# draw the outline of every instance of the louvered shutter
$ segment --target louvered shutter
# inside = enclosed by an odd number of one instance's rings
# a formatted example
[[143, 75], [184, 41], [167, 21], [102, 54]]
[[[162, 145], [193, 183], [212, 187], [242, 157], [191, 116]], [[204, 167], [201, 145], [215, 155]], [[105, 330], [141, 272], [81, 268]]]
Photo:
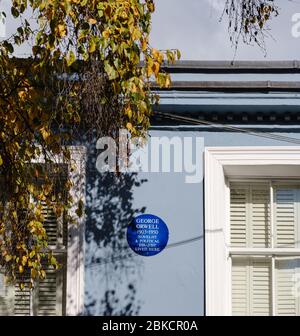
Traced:
[[[299, 234], [300, 220], [300, 189], [289, 185], [283, 186], [276, 186], [274, 190], [274, 197], [275, 203], [274, 207], [275, 217], [275, 246], [282, 248], [298, 248], [300, 240]], [[275, 309], [277, 315], [300, 315], [300, 299], [300, 267], [299, 259], [295, 259], [291, 258], [277, 258], [275, 265], [276, 270], [275, 285]]]
[[269, 202], [270, 198], [269, 193], [269, 186], [266, 184], [257, 184], [253, 185], [233, 183], [231, 186], [230, 196], [231, 200], [230, 212], [231, 232], [231, 246], [236, 247], [270, 247], [270, 207]]
[[246, 258], [236, 259], [234, 257], [232, 265], [232, 314], [237, 315], [266, 316], [271, 315], [271, 262], [267, 259], [250, 259]]
[[[63, 267], [57, 271], [50, 267], [46, 267], [46, 279], [37, 283], [36, 288], [32, 291], [26, 286], [22, 291], [18, 286], [6, 285], [4, 279], [4, 275], [0, 273], [0, 315], [13, 315], [17, 316], [36, 315], [65, 315], [66, 295], [66, 260], [67, 256], [66, 252], [67, 242], [67, 224], [63, 218], [57, 220], [52, 208], [49, 208], [44, 202], [42, 212], [45, 218], [44, 224], [49, 238], [49, 246], [55, 250], [54, 255]], [[25, 276], [22, 282], [29, 282], [29, 276]]]
[[230, 209], [231, 231], [231, 245], [233, 246], [246, 247], [247, 235], [246, 236], [247, 218], [247, 205], [249, 202], [249, 188], [245, 186], [233, 185], [230, 191], [230, 199], [231, 197], [230, 205], [231, 203]]
[[8, 316], [13, 314], [14, 298], [14, 294], [13, 287], [6, 284], [4, 274], [0, 272], [0, 315], [3, 316]]
[[266, 315], [271, 315], [272, 311], [271, 304], [271, 273], [272, 275], [271, 266], [271, 261], [263, 259], [264, 260], [253, 260], [251, 264], [251, 272], [252, 270], [251, 279], [251, 284], [250, 286], [252, 291], [251, 296], [251, 315], [256, 316], [261, 315], [265, 316]]
[[277, 259], [276, 262], [276, 311], [276, 315], [283, 316], [287, 315], [290, 316], [300, 316], [300, 298], [299, 300], [300, 292], [300, 259]]
[[249, 315], [250, 311], [249, 304], [249, 278], [250, 280], [249, 271], [249, 265], [248, 259], [233, 259], [232, 268], [232, 315], [240, 315], [244, 316]]
[[44, 280], [38, 283], [34, 297], [34, 315], [43, 316], [56, 316], [65, 315], [65, 289], [66, 291], [65, 261], [63, 260], [64, 256], [56, 256], [63, 267], [57, 271], [50, 267], [46, 268], [47, 276]]
[[[6, 283], [4, 273], [0, 273], [0, 315], [28, 316], [31, 315], [31, 291], [27, 288], [21, 291], [18, 285], [11, 285]], [[26, 276], [25, 281], [26, 283]], [[28, 279], [29, 282], [29, 276]]]
[[44, 224], [48, 237], [48, 241], [49, 247], [55, 249], [55, 256], [60, 264], [62, 265], [62, 268], [57, 271], [50, 267], [45, 268], [47, 275], [46, 280], [40, 281], [37, 287], [36, 292], [34, 295], [34, 314], [42, 316], [43, 315], [64, 315], [65, 313], [66, 278], [66, 259], [67, 237], [67, 224], [64, 219], [64, 215], [57, 219], [52, 207], [48, 207], [46, 203], [42, 203], [42, 213], [45, 219]]
[[275, 190], [275, 221], [276, 233], [275, 242], [276, 247], [284, 247], [288, 248], [291, 247], [295, 247], [296, 237], [296, 224], [298, 220], [296, 206], [297, 208], [297, 201], [299, 204], [299, 200], [297, 200], [298, 190], [290, 187], [277, 187]]
[[263, 185], [261, 186], [254, 186], [250, 187], [250, 227], [252, 246], [250, 247], [270, 247], [270, 191], [268, 185]]
[[29, 316], [31, 315], [32, 303], [32, 292], [29, 288], [30, 277], [28, 272], [28, 274], [23, 275], [22, 280], [23, 283], [25, 283], [25, 287], [22, 291], [17, 284], [14, 287], [14, 306], [13, 315], [18, 316]]

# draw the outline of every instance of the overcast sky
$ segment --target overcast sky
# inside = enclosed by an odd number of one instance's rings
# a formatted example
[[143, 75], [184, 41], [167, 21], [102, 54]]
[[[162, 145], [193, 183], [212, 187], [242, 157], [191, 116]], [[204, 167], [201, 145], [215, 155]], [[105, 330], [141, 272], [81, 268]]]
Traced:
[[[220, 22], [225, 0], [155, 0], [156, 6], [156, 12], [153, 17], [152, 24], [151, 45], [159, 49], [176, 48], [180, 49], [182, 55], [182, 59], [203, 60], [232, 60], [234, 57], [234, 50], [231, 46], [227, 29], [228, 22], [225, 18]], [[299, 22], [300, 20], [300, 0], [275, 0], [280, 8], [280, 15], [270, 23], [273, 38], [267, 39], [267, 56], [256, 46], [245, 46], [241, 42], [236, 58], [242, 60], [268, 59], [277, 60], [289, 60], [300, 59], [300, 36], [297, 38], [293, 37], [291, 32], [294, 24], [291, 19], [295, 13], [299, 13]], [[12, 19], [10, 13], [10, 8], [11, 0], [0, 0], [0, 10], [5, 10], [8, 14], [6, 26], [6, 35], [12, 33], [17, 26], [16, 20]], [[18, 53], [19, 56], [25, 56], [29, 49], [23, 46]], [[1, 23], [0, 25], [0, 37], [1, 35]]]
[[[231, 46], [227, 30], [227, 22], [225, 18], [222, 22], [219, 22], [224, 6], [224, 0], [156, 0], [156, 12], [153, 18], [152, 29], [152, 45], [160, 49], [175, 48], [180, 48], [182, 55], [182, 59], [203, 60], [219, 60], [221, 59], [232, 60], [234, 56], [234, 50]], [[295, 13], [299, 13], [300, 20], [300, 0], [275, 0], [280, 8], [280, 15], [271, 22], [270, 26], [273, 38], [267, 39], [267, 56], [257, 47], [240, 45], [236, 58], [242, 60], [284, 60], [289, 60], [300, 59], [300, 38], [293, 37], [291, 31], [294, 24], [291, 19]]]

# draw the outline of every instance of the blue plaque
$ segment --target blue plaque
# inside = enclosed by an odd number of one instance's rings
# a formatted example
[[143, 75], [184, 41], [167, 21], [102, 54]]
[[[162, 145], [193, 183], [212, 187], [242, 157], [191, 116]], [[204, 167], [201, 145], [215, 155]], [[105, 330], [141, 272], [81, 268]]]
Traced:
[[144, 214], [134, 218], [127, 228], [127, 240], [129, 245], [134, 252], [142, 256], [153, 256], [161, 252], [166, 246], [168, 242], [169, 235], [169, 231], [167, 226], [164, 221], [160, 218], [154, 215], [148, 214]]

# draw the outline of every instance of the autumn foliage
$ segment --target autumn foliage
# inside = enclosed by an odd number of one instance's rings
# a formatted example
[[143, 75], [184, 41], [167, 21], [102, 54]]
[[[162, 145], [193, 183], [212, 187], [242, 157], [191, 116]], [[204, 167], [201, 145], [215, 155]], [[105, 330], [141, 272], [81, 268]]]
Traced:
[[[0, 178], [2, 187], [0, 193], [0, 264], [11, 281], [17, 281], [22, 289], [26, 278], [30, 277], [30, 286], [34, 286], [35, 280], [46, 278], [45, 268], [50, 265], [57, 269], [59, 265], [48, 244], [48, 237], [44, 225], [43, 206], [51, 207], [58, 218], [62, 216], [71, 223], [77, 221], [67, 213], [74, 202], [70, 194], [71, 182], [68, 178], [61, 179], [59, 160], [72, 169], [70, 154], [66, 145], [71, 143], [78, 129], [84, 126], [88, 129], [96, 129], [96, 133], [117, 136], [118, 128], [125, 127], [134, 135], [144, 135], [150, 125], [151, 106], [158, 99], [150, 91], [150, 81], [156, 81], [161, 87], [169, 87], [170, 77], [160, 69], [164, 61], [173, 62], [180, 57], [178, 50], [160, 51], [150, 46], [149, 37], [151, 26], [151, 16], [155, 9], [153, 0], [13, 0], [11, 10], [14, 17], [23, 19], [14, 34], [0, 43]], [[14, 48], [33, 39], [32, 56], [23, 60], [13, 58]], [[33, 29], [24, 16], [29, 7], [33, 11], [39, 29]], [[78, 205], [77, 216], [83, 216], [82, 201]]]

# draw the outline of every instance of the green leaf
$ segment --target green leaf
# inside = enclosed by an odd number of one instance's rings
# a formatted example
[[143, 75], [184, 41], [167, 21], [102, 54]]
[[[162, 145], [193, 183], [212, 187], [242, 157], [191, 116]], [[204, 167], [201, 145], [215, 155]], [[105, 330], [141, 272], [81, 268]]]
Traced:
[[19, 36], [15, 36], [14, 39], [14, 40], [17, 45], [21, 45], [22, 42], [20, 37]]
[[117, 78], [118, 77], [118, 73], [114, 68], [114, 67], [110, 65], [108, 61], [106, 61], [108, 60], [104, 61], [104, 67], [105, 71], [107, 74], [110, 80], [113, 80]]
[[89, 52], [91, 53], [95, 52], [96, 48], [96, 38], [93, 36], [91, 39], [89, 47]]
[[13, 16], [13, 17], [17, 18], [19, 16], [19, 12], [15, 7], [11, 7], [11, 12]]
[[84, 204], [82, 200], [80, 199], [78, 203], [78, 208], [76, 209], [76, 213], [79, 218], [81, 218], [83, 215]]
[[3, 43], [4, 48], [10, 53], [13, 53], [14, 52], [14, 48], [12, 44], [6, 41]]
[[70, 66], [74, 63], [76, 59], [75, 55], [73, 51], [70, 51], [67, 58], [67, 65]]

